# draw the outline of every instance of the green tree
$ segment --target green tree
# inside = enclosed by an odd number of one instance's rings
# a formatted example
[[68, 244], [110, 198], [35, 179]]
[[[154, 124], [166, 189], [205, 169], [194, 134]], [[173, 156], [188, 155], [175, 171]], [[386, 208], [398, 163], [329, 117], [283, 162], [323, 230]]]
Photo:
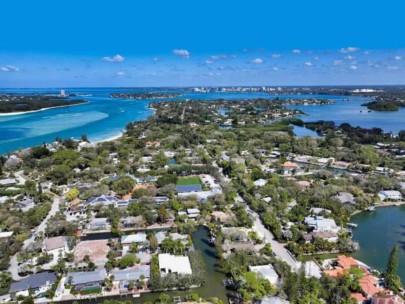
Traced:
[[398, 245], [394, 245], [394, 247], [393, 247], [388, 260], [387, 269], [387, 275], [389, 275], [396, 274], [396, 273], [398, 269], [398, 259], [399, 249]]
[[119, 178], [112, 183], [112, 188], [117, 194], [122, 196], [127, 194], [128, 193], [133, 189], [135, 185], [135, 181], [131, 178], [126, 176]]
[[65, 197], [67, 201], [72, 201], [78, 198], [78, 197], [80, 193], [78, 189], [76, 188], [72, 188], [66, 193]]

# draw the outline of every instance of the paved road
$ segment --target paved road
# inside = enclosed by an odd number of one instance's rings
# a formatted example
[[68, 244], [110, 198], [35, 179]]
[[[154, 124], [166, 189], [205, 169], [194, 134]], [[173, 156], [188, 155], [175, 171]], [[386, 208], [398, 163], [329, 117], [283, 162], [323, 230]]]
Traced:
[[290, 253], [284, 246], [284, 245], [280, 243], [274, 239], [274, 235], [267, 229], [265, 227], [261, 221], [259, 215], [247, 206], [248, 212], [252, 215], [254, 219], [254, 223], [253, 228], [258, 234], [264, 238], [264, 243], [270, 243], [272, 249], [275, 255], [280, 259], [286, 262], [294, 271], [299, 271], [301, 264], [301, 262], [296, 261], [294, 257]]
[[[28, 248], [31, 244], [35, 242], [35, 237], [39, 235], [40, 233], [45, 231], [49, 219], [59, 211], [60, 197], [55, 197], [52, 204], [50, 212], [48, 214], [36, 229], [36, 230], [30, 238], [24, 241], [23, 245], [21, 250]], [[20, 280], [22, 277], [19, 276], [18, 271], [18, 267], [17, 254], [12, 257], [10, 261], [10, 265], [8, 271], [12, 273], [12, 278], [15, 280]]]

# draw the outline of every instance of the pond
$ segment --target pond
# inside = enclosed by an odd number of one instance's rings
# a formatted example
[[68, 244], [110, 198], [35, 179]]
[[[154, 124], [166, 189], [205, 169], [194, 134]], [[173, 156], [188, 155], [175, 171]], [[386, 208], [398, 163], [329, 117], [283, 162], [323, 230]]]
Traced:
[[360, 248], [357, 252], [353, 253], [353, 257], [380, 271], [384, 271], [387, 264], [389, 255], [394, 245], [398, 244], [400, 248], [399, 259], [399, 267], [398, 274], [404, 284], [405, 280], [405, 206], [394, 206], [390, 207], [384, 207], [378, 208], [373, 212], [362, 212], [353, 216], [350, 221], [359, 225], [353, 232], [353, 240], [359, 242]]
[[[216, 257], [215, 248], [211, 246], [208, 241], [209, 239], [209, 230], [204, 226], [199, 226], [197, 230], [191, 235], [195, 251], [200, 251], [204, 260], [207, 277], [206, 282], [203, 286], [185, 291], [177, 291], [165, 292], [171, 297], [180, 296], [183, 300], [188, 295], [195, 293], [204, 298], [212, 297], [216, 297], [227, 303], [226, 290], [222, 283], [225, 278], [224, 274], [218, 272], [218, 267], [219, 259]], [[147, 294], [142, 294], [139, 298], [125, 297], [114, 297], [115, 300], [130, 301], [136, 303], [154, 302], [159, 299], [160, 293], [149, 293]], [[81, 303], [102, 303], [106, 298], [100, 298], [96, 300], [79, 301]]]

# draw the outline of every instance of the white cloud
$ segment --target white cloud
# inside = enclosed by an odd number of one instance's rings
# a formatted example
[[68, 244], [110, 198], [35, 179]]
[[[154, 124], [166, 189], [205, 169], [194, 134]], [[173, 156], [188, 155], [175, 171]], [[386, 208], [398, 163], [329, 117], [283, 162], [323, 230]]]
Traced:
[[317, 57], [314, 57], [314, 60], [319, 60], [319, 57], [315, 56]]
[[357, 66], [353, 65], [349, 67], [351, 68], [349, 69], [353, 70], [357, 70], [359, 68]]
[[250, 63], [257, 64], [261, 64], [265, 61], [264, 60], [260, 58], [256, 58], [252, 60], [251, 59]]
[[305, 62], [304, 64], [307, 66], [312, 66], [313, 65], [312, 62]]
[[343, 60], [334, 60], [333, 62], [333, 66], [334, 64], [335, 66], [343, 64]]
[[151, 60], [153, 60], [155, 62], [159, 61], [159, 58], [155, 57]]
[[180, 56], [184, 58], [190, 58], [190, 52], [188, 50], [184, 49], [176, 49], [171, 52], [174, 54]]
[[402, 60], [402, 57], [400, 56], [395, 56], [394, 59], [397, 60]]
[[297, 49], [292, 50], [292, 53], [295, 54], [300, 54], [301, 52], [301, 50]]
[[215, 62], [212, 60], [206, 60], [205, 63], [208, 64], [212, 64]]
[[108, 62], [121, 62], [125, 61], [125, 58], [122, 56], [118, 54], [112, 57], [107, 57], [107, 56], [102, 58], [103, 61]]
[[355, 56], [347, 55], [349, 56], [345, 56], [346, 61], [347, 60], [351, 60], [355, 59]]
[[273, 67], [274, 72], [275, 71], [278, 71], [280, 69], [277, 67]]
[[280, 54], [272, 54], [271, 57], [274, 58], [279, 58], [283, 56]]
[[18, 72], [21, 70], [17, 67], [12, 65], [5, 65], [7, 66], [2, 66], [0, 69], [5, 72]]
[[400, 68], [397, 66], [388, 66], [387, 68], [390, 70], [397, 70]]
[[342, 53], [348, 53], [355, 52], [359, 50], [359, 48], [355, 47], [348, 47], [346, 48], [341, 48], [340, 51]]
[[121, 71], [118, 72], [114, 75], [119, 76], [125, 76], [125, 72]]

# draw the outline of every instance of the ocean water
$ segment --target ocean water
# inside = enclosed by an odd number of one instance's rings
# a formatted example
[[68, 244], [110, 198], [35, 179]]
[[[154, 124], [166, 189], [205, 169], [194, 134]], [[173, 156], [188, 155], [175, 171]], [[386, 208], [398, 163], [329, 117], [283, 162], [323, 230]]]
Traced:
[[[5, 153], [15, 150], [54, 141], [57, 136], [64, 138], [79, 138], [85, 133], [91, 141], [99, 141], [108, 139], [122, 133], [127, 123], [146, 119], [153, 112], [148, 109], [148, 104], [154, 100], [137, 100], [115, 99], [109, 97], [110, 93], [125, 92], [147, 92], [160, 91], [165, 89], [94, 88], [66, 89], [66, 92], [87, 95], [75, 97], [85, 99], [89, 103], [74, 106], [52, 109], [20, 115], [0, 116], [0, 153]], [[368, 113], [366, 108], [359, 106], [366, 100], [360, 99], [349, 101], [344, 101], [342, 96], [318, 96], [322, 98], [331, 98], [337, 101], [334, 105], [316, 106], [291, 106], [291, 108], [298, 108], [309, 115], [300, 117], [305, 121], [326, 120], [332, 120], [338, 123], [348, 122], [354, 126], [371, 127], [379, 127], [387, 131], [397, 132], [401, 129], [405, 129], [405, 109], [391, 113], [380, 113], [376, 112]], [[275, 96], [264, 93], [199, 93], [185, 92], [180, 90], [176, 91], [184, 95], [171, 100], [198, 99], [205, 100], [217, 98], [230, 99], [261, 98], [312, 98], [317, 96], [295, 95], [283, 95]], [[59, 89], [1, 89], [0, 93], [16, 93], [20, 94], [41, 93], [59, 94]], [[312, 134], [301, 130], [298, 135], [307, 135]]]

